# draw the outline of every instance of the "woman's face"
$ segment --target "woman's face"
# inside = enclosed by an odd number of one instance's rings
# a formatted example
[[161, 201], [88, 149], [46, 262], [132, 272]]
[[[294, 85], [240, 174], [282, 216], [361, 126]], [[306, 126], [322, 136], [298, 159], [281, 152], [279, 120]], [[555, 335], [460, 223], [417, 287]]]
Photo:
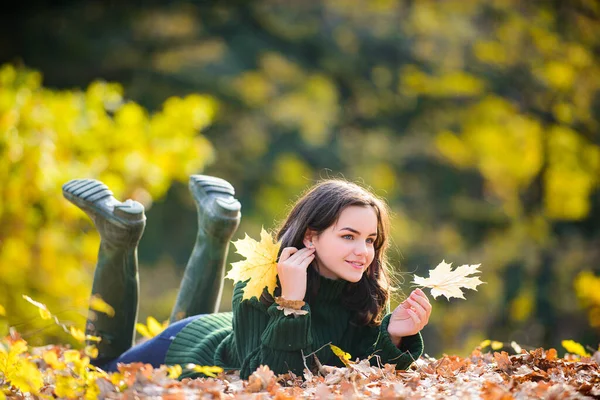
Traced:
[[342, 211], [336, 223], [329, 227], [319, 235], [313, 235], [312, 239], [320, 274], [328, 279], [343, 279], [350, 282], [359, 282], [366, 268], [372, 263], [375, 253], [374, 245], [377, 234], [377, 216], [373, 208], [369, 206], [349, 206]]

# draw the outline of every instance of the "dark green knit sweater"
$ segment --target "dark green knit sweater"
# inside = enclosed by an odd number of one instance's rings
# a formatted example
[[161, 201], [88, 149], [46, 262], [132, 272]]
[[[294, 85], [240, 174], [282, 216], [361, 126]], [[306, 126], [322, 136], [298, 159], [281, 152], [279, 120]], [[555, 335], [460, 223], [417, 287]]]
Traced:
[[[193, 321], [177, 334], [167, 352], [166, 361], [168, 365], [192, 363], [198, 365], [216, 365], [228, 370], [240, 370], [240, 375], [244, 380], [261, 365], [268, 365], [276, 374], [291, 371], [301, 376], [304, 368], [302, 352], [307, 355], [329, 343], [337, 346], [351, 354], [352, 358], [365, 358], [372, 354], [379, 355], [382, 363], [396, 364], [396, 369], [405, 369], [423, 353], [423, 343], [420, 334], [403, 337], [399, 349], [393, 344], [387, 331], [391, 314], [386, 315], [380, 327], [358, 326], [350, 323], [353, 314], [341, 305], [341, 293], [347, 281], [322, 278], [316, 299], [303, 307], [309, 314], [301, 316], [284, 316], [283, 311], [277, 309], [277, 303], [267, 306], [254, 298], [242, 301], [244, 283], [236, 283], [232, 301], [233, 312], [210, 314]], [[343, 366], [339, 358], [332, 353], [328, 345], [315, 353], [323, 365]], [[198, 376], [194, 373], [186, 373], [185, 367], [181, 378]], [[307, 365], [312, 368], [312, 357], [308, 358]], [[370, 360], [376, 366], [376, 356]]]

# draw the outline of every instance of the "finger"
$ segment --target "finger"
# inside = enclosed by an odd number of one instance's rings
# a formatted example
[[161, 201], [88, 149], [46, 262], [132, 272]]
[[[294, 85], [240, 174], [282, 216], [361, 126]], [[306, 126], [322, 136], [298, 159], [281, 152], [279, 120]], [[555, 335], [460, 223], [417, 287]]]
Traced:
[[411, 292], [411, 296], [416, 296], [420, 297], [427, 298], [427, 296], [419, 287]]
[[297, 265], [303, 261], [306, 257], [306, 256], [310, 255], [314, 253], [314, 249], [307, 248], [303, 248], [295, 253], [288, 259], [288, 263]]
[[313, 249], [306, 248], [302, 248], [294, 253], [294, 254], [290, 256], [288, 260], [291, 262], [294, 262], [300, 258], [303, 258], [304, 255], [308, 253], [307, 252], [311, 251]]
[[307, 269], [310, 264], [314, 259], [315, 258], [314, 254], [310, 254], [312, 255], [308, 255], [300, 264], [299, 267], [304, 268], [302, 269]]
[[392, 318], [396, 319], [400, 319], [404, 320], [409, 318], [409, 317], [406, 313], [407, 310], [410, 309], [410, 304], [404, 302], [402, 303], [401, 303], [394, 309]]
[[405, 309], [400, 305], [393, 311], [392, 315], [392, 319], [397, 320], [405, 320], [409, 318], [406, 314], [407, 309]]
[[427, 314], [427, 312], [425, 308], [420, 304], [416, 301], [411, 298], [409, 298], [408, 301], [410, 304], [413, 310], [422, 318], [426, 316]]
[[413, 302], [414, 301], [420, 305], [426, 312], [430, 313], [432, 308], [432, 307], [427, 297], [419, 296], [421, 295], [411, 295], [410, 298]]
[[282, 251], [279, 258], [279, 262], [281, 262], [285, 261], [291, 257], [289, 256], [291, 256], [298, 251], [298, 249], [294, 247], [287, 247], [282, 250]]
[[430, 311], [431, 311], [432, 307], [428, 297], [427, 296], [424, 292], [419, 289], [416, 290], [412, 292], [410, 297], [421, 304], [424, 308]]
[[407, 300], [406, 300], [401, 303], [400, 303], [399, 307], [401, 307], [405, 309], [409, 309], [411, 306], [408, 302]]
[[419, 318], [420, 322], [421, 323], [420, 328], [422, 328], [428, 323], [430, 314], [427, 310], [423, 309], [420, 305], [416, 305], [412, 310], [416, 313]]
[[421, 319], [419, 317], [416, 312], [411, 309], [409, 309], [407, 310], [409, 315], [413, 321], [414, 324], [418, 329], [420, 331], [422, 327], [421, 323]]

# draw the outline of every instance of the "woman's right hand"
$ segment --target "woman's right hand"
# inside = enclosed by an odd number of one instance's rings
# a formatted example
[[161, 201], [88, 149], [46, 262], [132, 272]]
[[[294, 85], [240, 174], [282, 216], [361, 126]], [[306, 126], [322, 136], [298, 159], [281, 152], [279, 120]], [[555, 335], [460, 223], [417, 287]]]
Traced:
[[303, 300], [306, 293], [307, 283], [307, 268], [314, 259], [314, 248], [304, 248], [300, 250], [294, 247], [285, 247], [281, 253], [277, 267], [278, 274], [282, 290], [282, 296], [287, 300]]

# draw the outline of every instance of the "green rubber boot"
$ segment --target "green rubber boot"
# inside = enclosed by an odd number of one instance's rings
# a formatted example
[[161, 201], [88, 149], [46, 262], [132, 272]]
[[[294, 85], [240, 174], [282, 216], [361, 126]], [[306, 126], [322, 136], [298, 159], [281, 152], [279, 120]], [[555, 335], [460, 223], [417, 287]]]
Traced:
[[189, 188], [196, 204], [198, 215], [198, 232], [194, 248], [185, 270], [176, 302], [170, 318], [171, 323], [178, 321], [189, 316], [217, 312], [220, 302], [225, 272], [225, 263], [231, 238], [239, 224], [241, 216], [241, 205], [234, 197], [234, 188], [225, 180], [213, 177], [201, 175], [192, 175], [189, 181]]
[[99, 352], [94, 364], [99, 365], [120, 355], [133, 345], [135, 324], [137, 320], [139, 287], [137, 252], [137, 247], [144, 230], [146, 218], [143, 205], [133, 200], [117, 201], [106, 185], [99, 181], [90, 179], [75, 179], [64, 184], [62, 188], [64, 197], [81, 209], [92, 219], [100, 235], [101, 240], [92, 289], [92, 296], [99, 296], [116, 310], [114, 317], [98, 312], [90, 312], [86, 326], [86, 334], [101, 337], [102, 341], [96, 344]]

